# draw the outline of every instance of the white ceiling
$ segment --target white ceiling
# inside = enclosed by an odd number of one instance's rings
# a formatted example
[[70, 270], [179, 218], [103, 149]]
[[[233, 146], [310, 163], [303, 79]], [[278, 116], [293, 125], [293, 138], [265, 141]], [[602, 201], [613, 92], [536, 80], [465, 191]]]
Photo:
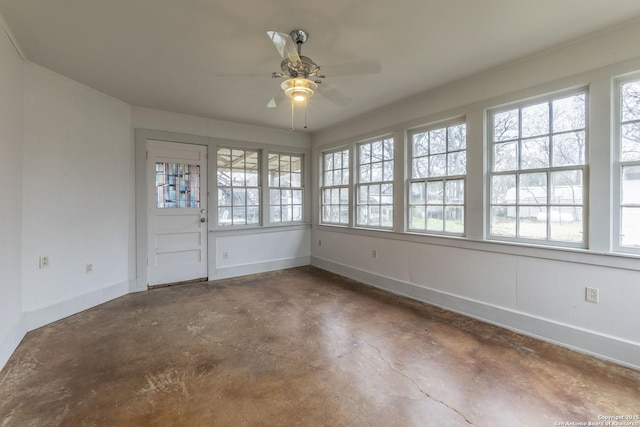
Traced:
[[[340, 107], [317, 95], [309, 101], [308, 113], [309, 131], [319, 130], [428, 90], [513, 60], [640, 17], [640, 0], [325, 0], [321, 1], [287, 0], [0, 0], [0, 12], [29, 60], [133, 105], [193, 115], [286, 129], [290, 126], [291, 111], [286, 104], [276, 109], [265, 109], [268, 100], [279, 90], [279, 80], [271, 78], [271, 72], [279, 71], [280, 57], [265, 32], [271, 29], [287, 33], [296, 28], [305, 29], [311, 35], [302, 52], [321, 66], [377, 58], [383, 67], [380, 74], [343, 77], [327, 75], [325, 81], [353, 99], [347, 107]], [[226, 73], [256, 74], [252, 76], [221, 77]]]

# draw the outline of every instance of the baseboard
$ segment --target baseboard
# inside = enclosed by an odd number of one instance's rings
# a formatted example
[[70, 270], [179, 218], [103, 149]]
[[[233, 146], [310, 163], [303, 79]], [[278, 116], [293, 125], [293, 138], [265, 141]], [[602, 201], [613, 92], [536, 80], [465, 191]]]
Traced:
[[126, 281], [80, 295], [76, 297], [56, 303], [52, 305], [24, 313], [23, 315], [25, 324], [27, 331], [33, 330], [48, 324], [104, 303], [129, 293], [129, 282]]
[[208, 277], [212, 280], [243, 276], [245, 275], [261, 273], [290, 268], [305, 266], [311, 264], [310, 256], [304, 256], [300, 257], [278, 260], [242, 265], [216, 269], [214, 277]]
[[4, 336], [0, 337], [0, 370], [2, 370], [7, 362], [22, 340], [28, 331], [25, 324], [25, 320], [23, 314], [17, 320], [4, 331]]
[[386, 277], [321, 258], [311, 256], [311, 265], [361, 282], [389, 292], [417, 300], [474, 318], [551, 343], [636, 369], [640, 369], [640, 344], [609, 336], [520, 312], [488, 304]]

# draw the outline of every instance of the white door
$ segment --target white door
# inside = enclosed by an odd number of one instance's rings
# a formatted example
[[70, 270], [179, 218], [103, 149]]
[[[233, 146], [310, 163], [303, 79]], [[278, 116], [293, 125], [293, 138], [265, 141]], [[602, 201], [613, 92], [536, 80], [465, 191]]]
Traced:
[[147, 140], [148, 224], [148, 252], [147, 275], [149, 286], [187, 281], [207, 278], [207, 179], [206, 146], [151, 140]]

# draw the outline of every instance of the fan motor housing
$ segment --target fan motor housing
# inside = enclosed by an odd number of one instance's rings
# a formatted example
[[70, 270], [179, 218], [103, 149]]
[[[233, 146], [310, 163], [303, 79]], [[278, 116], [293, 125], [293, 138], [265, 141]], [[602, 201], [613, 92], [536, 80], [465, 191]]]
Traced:
[[319, 66], [312, 61], [309, 57], [304, 56], [300, 56], [301, 64], [297, 67], [293, 65], [289, 59], [286, 59], [281, 62], [281, 68], [283, 75], [287, 76], [291, 78], [300, 77], [308, 78], [314, 71], [319, 70]]

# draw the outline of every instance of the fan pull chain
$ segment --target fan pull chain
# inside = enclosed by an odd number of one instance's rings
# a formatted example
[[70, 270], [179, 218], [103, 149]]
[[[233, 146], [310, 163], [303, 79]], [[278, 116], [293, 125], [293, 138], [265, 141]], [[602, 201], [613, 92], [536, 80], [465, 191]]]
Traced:
[[291, 102], [291, 124], [290, 131], [295, 131], [294, 124], [294, 115], [295, 107], [294, 102]]
[[305, 97], [304, 104], [304, 129], [307, 129], [307, 100]]

